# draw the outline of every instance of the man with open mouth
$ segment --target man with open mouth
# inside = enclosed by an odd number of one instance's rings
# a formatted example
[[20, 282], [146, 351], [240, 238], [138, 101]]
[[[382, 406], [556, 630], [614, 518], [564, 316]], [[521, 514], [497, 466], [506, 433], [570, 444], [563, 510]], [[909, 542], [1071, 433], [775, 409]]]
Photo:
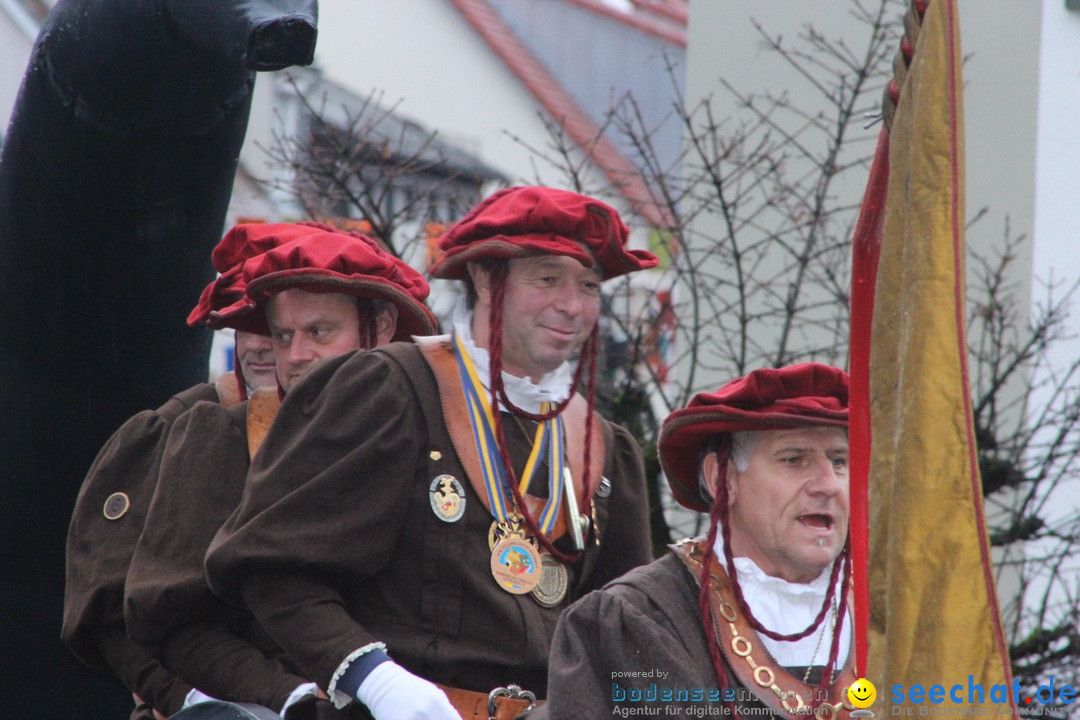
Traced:
[[557, 626], [549, 668], [548, 704], [531, 714], [529, 719], [597, 717], [637, 706], [681, 717], [690, 706], [725, 705], [730, 716], [769, 709], [775, 717], [798, 718], [817, 711], [844, 718], [852, 709], [845, 691], [854, 680], [849, 599], [848, 377], [844, 371], [814, 362], [755, 371], [711, 393], [702, 393], [665, 420], [658, 443], [660, 459], [674, 496], [685, 507], [710, 514], [708, 536], [674, 544], [672, 554], [631, 572], [569, 608]]

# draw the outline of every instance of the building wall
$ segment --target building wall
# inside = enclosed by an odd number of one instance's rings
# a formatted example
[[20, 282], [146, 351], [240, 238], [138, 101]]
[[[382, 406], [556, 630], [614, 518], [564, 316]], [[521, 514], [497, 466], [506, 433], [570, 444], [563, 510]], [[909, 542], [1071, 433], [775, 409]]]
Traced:
[[[321, 0], [316, 64], [331, 78], [362, 96], [374, 91], [384, 91], [384, 107], [400, 101], [397, 111], [439, 131], [441, 136], [508, 174], [514, 182], [535, 181], [534, 155], [507, 134], [512, 133], [541, 148], [548, 136], [538, 115], [539, 105], [447, 0]], [[541, 176], [558, 179], [540, 165]]]
[[[1012, 237], [1034, 233], [1036, 112], [1038, 104], [1041, 11], [1038, 3], [1018, 3], [1011, 0], [959, 0], [962, 51], [965, 55], [964, 82], [967, 194], [967, 210], [969, 219], [985, 209], [985, 215], [968, 230], [968, 244], [984, 256], [1003, 243], [1007, 222]], [[742, 0], [691, 0], [688, 52], [687, 100], [690, 107], [710, 96], [718, 117], [739, 117], [737, 102], [718, 84], [721, 77], [743, 92], [786, 94], [793, 106], [812, 110], [821, 98], [774, 52], [765, 49], [753, 21], [791, 45], [809, 23], [827, 35], [850, 38], [849, 46], [856, 56], [865, 48], [866, 26], [851, 16], [851, 3], [820, 0], [793, 0], [782, 3], [755, 3]], [[1018, 317], [1027, 318], [1031, 271], [1031, 243], [1026, 244], [1012, 270], [1017, 285]], [[857, 204], [865, 187], [867, 174], [864, 170], [840, 179], [833, 188]], [[848, 130], [854, 152], [869, 153], [878, 131], [856, 126]], [[893, 2], [890, 11], [898, 18], [906, 8], [907, 3]], [[875, 97], [867, 112], [880, 111], [880, 101]], [[862, 5], [876, 7], [873, 1]]]
[[[1080, 265], [1075, 260], [1080, 222], [1080, 205], [1077, 195], [1080, 184], [1080, 138], [1075, 130], [1080, 105], [1080, 10], [1067, 10], [1064, 0], [1043, 0], [1042, 38], [1038, 106], [1037, 178], [1035, 200], [1035, 236], [1033, 266], [1036, 280], [1032, 293], [1035, 303], [1045, 302], [1048, 292], [1056, 299], [1060, 299], [1068, 287], [1080, 281]], [[1042, 407], [1051, 401], [1050, 390], [1044, 383], [1055, 373], [1061, 378], [1080, 358], [1080, 296], [1070, 302], [1071, 314], [1066, 320], [1062, 339], [1056, 340], [1049, 365], [1034, 378], [1033, 407]], [[1054, 490], [1045, 505], [1047, 518], [1053, 524], [1067, 524], [1080, 506], [1080, 485], [1075, 476]], [[1080, 572], [1077, 560], [1073, 558], [1056, 571], [1066, 585], [1072, 586]], [[1075, 402], [1075, 398], [1059, 398], [1056, 405]]]
[[[1077, 131], [1077, 119], [1080, 114], [1080, 11], [1067, 9], [1064, 0], [1043, 0], [1042, 39], [1038, 103], [1038, 142], [1036, 152], [1038, 174], [1035, 197], [1035, 235], [1033, 267], [1036, 278], [1066, 285], [1080, 277], [1074, 260], [1080, 228], [1080, 203], [1077, 196], [1080, 185], [1080, 135]], [[1080, 357], [1080, 310], [1074, 310], [1067, 333], [1071, 338], [1059, 343], [1054, 365], [1063, 369]], [[1033, 294], [1036, 300], [1044, 296], [1043, 289], [1036, 285]]]
[[7, 127], [28, 61], [36, 33], [29, 18], [17, 0], [0, 0], [0, 123], [5, 135]]
[[[511, 137], [511, 133], [536, 148], [544, 148], [548, 137], [537, 103], [455, 9], [449, 0], [321, 0], [316, 65], [330, 78], [362, 96], [381, 91], [384, 107], [400, 103], [395, 111], [440, 132], [440, 137], [478, 155], [484, 162], [505, 172], [516, 182], [547, 181], [555, 185], [561, 178], [535, 159], [535, 154]], [[18, 0], [0, 0], [0, 117], [6, 126], [33, 40], [23, 35], [7, 9], [19, 6]], [[266, 165], [254, 143], [268, 139], [274, 113], [266, 101], [267, 76], [259, 75], [243, 159], [258, 176]]]
[[[967, 211], [969, 219], [985, 207], [988, 215], [968, 230], [968, 240], [975, 248], [1000, 246], [1008, 224], [1010, 236], [1026, 236], [1028, 240], [1014, 268], [1015, 277], [1024, 284], [1018, 294], [1026, 300], [1030, 295], [1035, 224], [1036, 148], [1042, 14], [1040, 3], [1003, 0], [959, 0], [961, 45], [965, 57], [964, 76]], [[1026, 319], [1030, 304], [1017, 309]]]
[[[692, 194], [713, 199], [706, 211], [695, 217], [686, 236], [688, 265], [700, 268], [713, 286], [703, 298], [700, 284], [677, 287], [677, 304], [710, 303], [692, 356], [688, 337], [679, 337], [684, 360], [677, 365], [676, 377], [690, 384], [690, 392], [710, 390], [755, 367], [807, 360], [845, 366], [847, 351], [831, 329], [837, 327], [838, 302], [825, 277], [798, 279], [799, 253], [813, 251], [821, 268], [828, 263], [844, 272], [849, 261], [841, 243], [853, 228], [855, 213], [834, 211], [843, 206], [856, 207], [865, 189], [867, 168], [856, 163], [871, 154], [880, 128], [868, 128], [860, 112], [846, 125], [834, 167], [845, 168], [830, 177], [824, 201], [817, 199], [815, 186], [823, 174], [818, 164], [828, 157], [838, 110], [819, 88], [834, 82], [815, 66], [813, 82], [765, 42], [765, 37], [782, 39], [782, 47], [807, 53], [809, 46], [802, 36], [810, 24], [829, 40], [842, 37], [852, 55], [862, 58], [871, 37], [864, 23], [851, 16], [851, 2], [795, 0], [767, 3], [738, 0], [691, 0], [687, 52], [686, 108], [693, 110], [695, 134], [706, 133], [705, 120], [715, 123], [725, 153], [715, 167], [725, 181], [724, 198], [734, 218], [729, 225], [710, 181]], [[880, 81], [864, 90], [862, 110], [878, 110]], [[736, 244], [746, 276], [740, 282], [734, 266]], [[799, 307], [795, 324], [786, 322], [790, 307]], [[825, 58], [817, 58], [823, 67], [837, 64]], [[759, 112], [769, 117], [769, 123], [760, 123]], [[689, 159], [685, 166], [705, 165]], [[763, 124], [784, 128], [764, 130]], [[818, 208], [825, 213], [815, 220]]]
[[[1062, 0], [1045, 0], [1045, 18], [1040, 4], [1005, 0], [958, 0], [964, 79], [966, 209], [968, 218], [984, 215], [966, 231], [969, 250], [988, 258], [1001, 248], [1006, 237], [1027, 236], [1011, 269], [1010, 281], [1016, 284], [1016, 322], [1025, 323], [1029, 315], [1033, 268], [1043, 278], [1057, 259], [1059, 276], [1064, 241], [1071, 240], [1080, 224], [1080, 209], [1072, 196], [1080, 185], [1077, 166], [1080, 148], [1070, 131], [1080, 88], [1080, 14], [1065, 12]], [[808, 88], [775, 54], [765, 50], [751, 22], [755, 20], [771, 33], [791, 40], [810, 23], [829, 35], [849, 37], [856, 53], [864, 47], [865, 27], [851, 16], [849, 3], [821, 0], [793, 0], [783, 3], [753, 3], [742, 0], [691, 0], [688, 58], [687, 97], [691, 105], [711, 95], [721, 114], [738, 112], [729, 95], [719, 90], [717, 79], [722, 76], [744, 91], [788, 93], [793, 104], [811, 108], [816, 100]], [[865, 186], [867, 172], [858, 173], [836, 187], [857, 204]], [[999, 575], [999, 592], [1004, 605], [1017, 596], [1020, 578], [1010, 572]], [[852, 128], [864, 153], [874, 140], [860, 128]], [[1028, 389], [1022, 376], [1007, 391], [1018, 396]], [[909, 4], [896, 2], [891, 10], [899, 16]], [[1036, 194], [1036, 159], [1040, 173]], [[880, 100], [867, 111], [879, 111]], [[971, 285], [974, 267], [968, 266]]]
[[254, 185], [251, 180], [269, 180], [275, 172], [269, 161], [267, 149], [273, 147], [275, 130], [279, 127], [278, 115], [275, 111], [276, 85], [280, 82], [279, 73], [257, 73], [247, 128], [240, 156], [241, 172], [246, 174], [247, 178], [241, 178], [239, 173], [233, 191], [227, 222], [228, 227], [234, 224], [238, 216], [257, 217], [270, 221], [282, 220], [268, 204], [264, 190]]

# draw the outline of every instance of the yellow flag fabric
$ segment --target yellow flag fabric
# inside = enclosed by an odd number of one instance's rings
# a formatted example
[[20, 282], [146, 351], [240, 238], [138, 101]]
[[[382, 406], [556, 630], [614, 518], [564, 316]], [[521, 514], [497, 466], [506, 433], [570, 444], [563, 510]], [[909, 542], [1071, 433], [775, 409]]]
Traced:
[[1013, 694], [989, 554], [970, 403], [964, 316], [964, 175], [961, 58], [955, 0], [929, 0], [919, 33], [912, 63], [904, 78], [890, 134], [888, 193], [875, 296], [870, 357], [870, 396], [872, 447], [869, 478], [870, 532], [870, 612], [868, 678], [876, 684], [878, 715], [895, 713], [894, 706], [935, 706], [936, 714], [958, 706], [1001, 709], [1012, 702]]

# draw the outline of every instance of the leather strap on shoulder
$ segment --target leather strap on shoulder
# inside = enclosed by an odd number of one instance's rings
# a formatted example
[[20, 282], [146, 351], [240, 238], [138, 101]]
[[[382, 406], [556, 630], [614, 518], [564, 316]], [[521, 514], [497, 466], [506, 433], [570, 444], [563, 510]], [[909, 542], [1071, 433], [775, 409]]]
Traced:
[[247, 424], [247, 440], [249, 452], [249, 459], [254, 457], [263, 442], [281, 404], [281, 400], [276, 386], [270, 386], [257, 389], [248, 401], [246, 426]]
[[239, 388], [238, 379], [234, 372], [230, 371], [219, 376], [215, 381], [215, 388], [217, 392], [220, 404], [226, 408], [231, 407], [241, 401]]
[[[806, 684], [782, 668], [765, 648], [758, 635], [739, 608], [728, 576], [719, 562], [713, 562], [710, 567], [711, 591], [709, 601], [712, 612], [715, 638], [727, 664], [743, 687], [750, 689], [762, 702], [784, 718], [803, 720], [808, 717], [815, 700], [820, 698], [821, 688]], [[828, 693], [817, 712], [817, 716], [847, 718], [854, 708], [847, 697], [847, 688], [857, 679], [854, 672], [854, 654], [850, 652], [845, 666], [828, 687]], [[704, 540], [683, 540], [671, 547], [700, 586], [704, 557]], [[847, 603], [851, 607], [852, 597], [849, 590]]]

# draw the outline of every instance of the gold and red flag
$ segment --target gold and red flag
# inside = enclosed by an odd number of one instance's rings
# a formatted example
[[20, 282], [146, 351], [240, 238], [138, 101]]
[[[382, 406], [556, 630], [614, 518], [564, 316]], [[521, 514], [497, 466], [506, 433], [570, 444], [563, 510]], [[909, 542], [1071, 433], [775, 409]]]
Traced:
[[[980, 482], [969, 383], [965, 320], [964, 155], [960, 40], [955, 0], [912, 0], [905, 23], [905, 36], [886, 98], [886, 116], [856, 232], [853, 260], [851, 361], [852, 537], [856, 578], [856, 670], [878, 686], [877, 707], [933, 703], [939, 708], [1013, 705], [1009, 661], [999, 613]], [[903, 702], [894, 702], [895, 685], [903, 685]], [[943, 687], [936, 702], [928, 695], [933, 686]], [[921, 700], [912, 700], [911, 688], [922, 686]]]

